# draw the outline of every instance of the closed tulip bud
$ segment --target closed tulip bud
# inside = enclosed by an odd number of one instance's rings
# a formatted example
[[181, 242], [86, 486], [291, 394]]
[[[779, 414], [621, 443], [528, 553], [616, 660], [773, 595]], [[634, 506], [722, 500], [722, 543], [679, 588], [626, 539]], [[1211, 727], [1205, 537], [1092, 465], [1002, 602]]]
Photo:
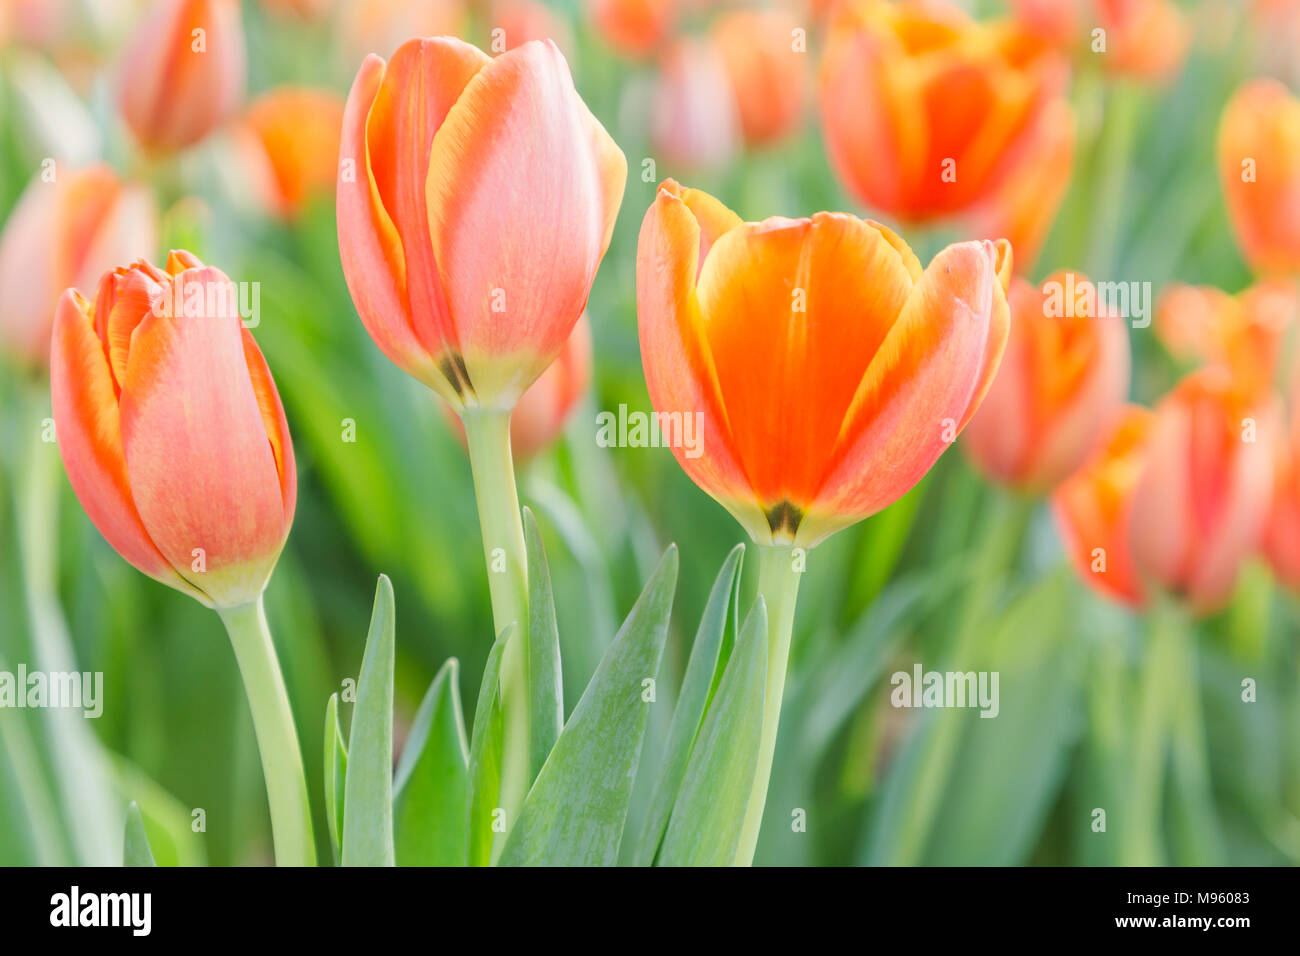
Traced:
[[59, 301], [54, 324], [51, 359], [51, 390], [58, 445], [71, 484], [92, 522], [126, 560], [148, 575], [217, 609], [246, 605], [260, 597], [286, 539], [294, 513], [296, 490], [293, 450], [280, 399], [260, 350], [240, 319], [236, 289], [225, 275], [185, 253], [172, 253], [164, 271], [142, 260], [104, 275], [92, 302], [70, 288]]
[[264, 207], [277, 217], [293, 218], [313, 195], [329, 193], [335, 185], [343, 112], [343, 99], [331, 91], [294, 87], [281, 87], [262, 95], [250, 104], [239, 125], [239, 139], [247, 173], [252, 179]]
[[1068, 555], [1083, 581], [1106, 597], [1133, 606], [1141, 606], [1146, 598], [1133, 561], [1130, 532], [1134, 493], [1144, 466], [1154, 415], [1148, 408], [1128, 404], [1109, 421], [1104, 437], [1085, 464], [1057, 487], [1052, 497], [1052, 508]]
[[762, 145], [778, 140], [793, 131], [802, 120], [806, 91], [807, 52], [795, 47], [795, 34], [799, 25], [791, 15], [778, 10], [752, 10], [742, 9], [725, 13], [716, 20], [712, 29], [713, 39], [720, 52], [736, 98], [741, 125], [746, 141], [752, 145]]
[[[980, 408], [967, 429], [964, 444], [975, 464], [991, 479], [1031, 493], [1047, 492], [1075, 471], [1089, 456], [1110, 420], [1123, 403], [1129, 387], [1130, 360], [1128, 334], [1121, 316], [1103, 312], [1098, 305], [1075, 308], [1078, 302], [1098, 303], [1095, 294], [1063, 302], [1057, 290], [1066, 285], [1066, 273], [1056, 274], [1039, 287], [1017, 277], [1008, 290], [1011, 320], [1007, 345], [999, 370]], [[1073, 279], [1075, 290], [1093, 287], [1083, 278]]]
[[842, 6], [832, 20], [820, 73], [820, 98], [823, 129], [832, 165], [848, 189], [863, 203], [905, 220], [922, 221], [971, 209], [1010, 177], [1022, 174], [1031, 157], [1028, 149], [1042, 112], [1062, 94], [1066, 75], [1065, 63], [1057, 54], [1006, 22], [979, 23], [947, 3], [863, 1]]
[[1207, 613], [1221, 607], [1232, 594], [1240, 567], [1260, 543], [1272, 495], [1276, 410], [1236, 385], [1225, 369], [1207, 367], [1188, 376], [1158, 404], [1143, 471], [1134, 494], [1131, 534], [1134, 561], [1145, 582], [1186, 599], [1197, 612]]
[[1218, 155], [1221, 180], [1237, 241], [1248, 262], [1259, 273], [1300, 274], [1300, 101], [1281, 84], [1272, 80], [1252, 80], [1235, 93], [1225, 108], [1218, 132]]
[[916, 483], [965, 426], [988, 388], [1006, 343], [1008, 320], [1005, 286], [1010, 274], [1010, 249], [1004, 242], [968, 241], [946, 247], [925, 270], [903, 240], [879, 224], [838, 213], [746, 223], [712, 197], [669, 181], [662, 186], [641, 227], [637, 265], [638, 313], [642, 357], [652, 403], [662, 420], [693, 423], [695, 442], [671, 441], [674, 453], [689, 477], [730, 511], [758, 544], [811, 547], [828, 535], [888, 506]]
[[1174, 357], [1182, 361], [1222, 366], [1228, 370], [1241, 387], [1267, 393], [1274, 381], [1284, 338], [1295, 321], [1300, 305], [1295, 287], [1287, 281], [1261, 281], [1234, 296], [1216, 288], [1174, 284], [1163, 291], [1157, 304], [1155, 329], [1160, 340]]
[[142, 19], [126, 49], [118, 96], [120, 112], [138, 141], [147, 149], [158, 153], [179, 150], [201, 141], [234, 112], [243, 93], [246, 66], [238, 0], [158, 0]]
[[671, 165], [697, 170], [722, 166], [735, 155], [741, 145], [741, 127], [737, 104], [722, 57], [709, 39], [692, 37], [675, 42], [660, 56], [650, 112], [650, 137], [657, 153]]
[[48, 358], [54, 309], [62, 291], [69, 287], [93, 288], [100, 276], [117, 262], [152, 253], [157, 242], [157, 217], [152, 198], [146, 189], [123, 182], [106, 166], [95, 166], [79, 171], [56, 171], [52, 181], [37, 176], [24, 191], [0, 235], [0, 283], [5, 305], [0, 311], [0, 350], [24, 364], [42, 367]]
[[588, 6], [593, 25], [600, 36], [619, 53], [631, 57], [643, 57], [648, 55], [667, 38], [672, 31], [677, 17], [680, 0], [589, 0]]
[[371, 337], [394, 362], [448, 400], [459, 411], [473, 407], [508, 411], [561, 350], [584, 308], [597, 269], [610, 240], [626, 177], [626, 159], [575, 91], [564, 57], [550, 41], [533, 41], [493, 59], [469, 44], [449, 38], [411, 40], [388, 62], [369, 56], [359, 71], [345, 108], [337, 199], [340, 255], [352, 298]]

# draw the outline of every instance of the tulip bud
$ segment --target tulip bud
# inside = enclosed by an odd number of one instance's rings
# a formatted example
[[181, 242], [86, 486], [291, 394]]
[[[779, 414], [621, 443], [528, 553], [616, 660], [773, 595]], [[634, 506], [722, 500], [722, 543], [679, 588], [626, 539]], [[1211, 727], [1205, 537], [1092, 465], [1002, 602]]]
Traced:
[[837, 212], [746, 224], [714, 198], [667, 181], [641, 225], [637, 264], [638, 318], [642, 357], [651, 399], [662, 421], [696, 422], [692, 447], [668, 436], [678, 461], [695, 483], [729, 509], [758, 544], [812, 547], [824, 537], [888, 506], [918, 481], [963, 428], [985, 395], [1006, 344], [1008, 320], [1005, 286], [1010, 274], [1010, 248], [1003, 242], [963, 242], [946, 247], [924, 270], [904, 241], [882, 225]]
[[1105, 435], [1085, 464], [1057, 487], [1052, 497], [1052, 508], [1069, 557], [1082, 580], [1104, 596], [1134, 606], [1141, 606], [1146, 599], [1134, 565], [1129, 533], [1134, 492], [1141, 475], [1154, 416], [1150, 410], [1136, 405], [1125, 405], [1107, 424]]
[[107, 166], [94, 166], [77, 172], [57, 170], [49, 181], [38, 175], [27, 187], [9, 217], [0, 238], [0, 287], [4, 296], [4, 308], [0, 310], [0, 350], [29, 365], [42, 366], [47, 362], [54, 308], [62, 291], [72, 285], [91, 289], [106, 270], [128, 257], [151, 254], [157, 241], [157, 217], [152, 198], [144, 188], [122, 182]]
[[159, 152], [175, 151], [196, 144], [233, 113], [243, 92], [246, 66], [238, 0], [158, 0], [141, 21], [127, 47], [120, 83], [118, 102], [121, 114], [139, 142], [147, 149]]
[[312, 194], [326, 193], [335, 185], [343, 108], [343, 100], [331, 91], [291, 87], [281, 87], [264, 94], [249, 105], [240, 124], [239, 139], [247, 171], [264, 205], [273, 215], [289, 219], [298, 214]]
[[821, 66], [820, 95], [823, 129], [832, 165], [848, 189], [862, 202], [905, 220], [921, 221], [969, 210], [1011, 177], [1021, 175], [1030, 159], [1028, 148], [1042, 112], [1062, 95], [1066, 76], [1065, 64], [1057, 54], [1003, 22], [979, 23], [948, 3], [862, 1], [843, 5], [833, 18]]
[[760, 145], [776, 141], [791, 132], [802, 119], [806, 89], [806, 51], [795, 48], [795, 36], [799, 24], [789, 15], [777, 10], [742, 10], [726, 12], [716, 20], [712, 29], [713, 40], [719, 50], [737, 102], [741, 125], [746, 141], [752, 145]]
[[473, 407], [508, 411], [561, 350], [584, 308], [596, 270], [609, 243], [626, 178], [625, 158], [576, 93], [565, 62], [554, 42], [534, 41], [492, 59], [471, 45], [448, 37], [404, 43], [389, 63], [371, 55], [361, 67], [345, 108], [337, 195], [339, 246], [345, 277], [363, 323], [376, 343], [395, 363], [439, 393], [458, 411]]
[[[1103, 312], [1095, 294], [1064, 303], [1063, 314], [1055, 314], [1052, 304], [1061, 298], [1047, 290], [1064, 286], [1064, 273], [1051, 277], [1039, 288], [1018, 277], [1012, 283], [1008, 295], [1011, 317], [1010, 332], [1000, 368], [983, 403], [967, 429], [965, 447], [977, 465], [991, 479], [1035, 494], [1048, 491], [1075, 471], [1088, 456], [1128, 392], [1130, 363], [1128, 335], [1120, 315]], [[1094, 288], [1085, 279], [1077, 278], [1074, 288]], [[1075, 306], [1081, 301], [1096, 304], [1082, 309]]]
[[1134, 562], [1146, 582], [1187, 599], [1195, 610], [1205, 614], [1222, 606], [1230, 598], [1240, 567], [1260, 543], [1273, 489], [1275, 410], [1238, 386], [1224, 368], [1205, 368], [1188, 376], [1158, 404], [1141, 477], [1134, 492], [1131, 534]]
[[293, 450], [280, 399], [261, 352], [240, 318], [236, 288], [220, 270], [203, 266], [189, 253], [172, 253], [165, 272], [142, 260], [104, 275], [92, 303], [70, 288], [59, 301], [55, 318], [51, 356], [51, 393], [59, 447], [71, 484], [92, 522], [126, 560], [148, 575], [215, 608], [237, 607], [259, 598], [274, 567], [291, 525], [297, 495]]
[[1300, 274], [1300, 100], [1290, 94], [1282, 84], [1272, 80], [1253, 80], [1237, 91], [1224, 109], [1218, 133], [1218, 155], [1221, 180], [1236, 238], [1248, 262], [1259, 273]]

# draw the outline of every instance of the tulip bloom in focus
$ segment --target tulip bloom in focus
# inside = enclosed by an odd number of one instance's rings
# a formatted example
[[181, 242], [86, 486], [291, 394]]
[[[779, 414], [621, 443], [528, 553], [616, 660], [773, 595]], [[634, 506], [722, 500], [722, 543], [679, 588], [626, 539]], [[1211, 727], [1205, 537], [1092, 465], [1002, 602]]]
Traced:
[[1134, 565], [1130, 540], [1130, 527], [1134, 492], [1145, 462], [1147, 444], [1154, 419], [1153, 412], [1141, 406], [1127, 405], [1108, 422], [1107, 433], [1084, 466], [1059, 485], [1052, 497], [1052, 508], [1068, 554], [1081, 579], [1106, 597], [1137, 607], [1144, 602], [1143, 590]]
[[720, 52], [736, 99], [745, 140], [754, 146], [770, 143], [791, 132], [801, 121], [806, 93], [806, 52], [794, 49], [793, 33], [800, 25], [790, 16], [777, 10], [741, 10], [724, 13], [713, 24], [711, 35]]
[[335, 185], [338, 173], [337, 163], [343, 114], [343, 100], [331, 91], [305, 88], [283, 87], [266, 93], [250, 104], [242, 119], [241, 138], [250, 173], [255, 177], [265, 207], [279, 217], [290, 218], [299, 213], [312, 195], [327, 192]]
[[158, 0], [143, 16], [126, 49], [118, 96], [119, 110], [138, 141], [148, 149], [157, 152], [173, 151], [196, 144], [232, 114], [243, 94], [246, 66], [238, 0]]
[[47, 360], [54, 309], [60, 295], [68, 287], [93, 288], [100, 276], [117, 262], [152, 253], [157, 240], [157, 218], [152, 198], [144, 188], [124, 183], [106, 166], [95, 166], [76, 172], [58, 170], [53, 181], [47, 182], [38, 176], [28, 185], [9, 217], [0, 240], [0, 289], [4, 289], [5, 303], [0, 313], [0, 350], [29, 365], [43, 366]]
[[1226, 369], [1206, 368], [1188, 376], [1158, 404], [1143, 472], [1134, 493], [1131, 534], [1134, 561], [1145, 582], [1186, 599], [1197, 613], [1207, 613], [1220, 607], [1230, 598], [1240, 568], [1258, 545], [1267, 519], [1273, 484], [1274, 410], [1235, 384]]
[[401, 46], [389, 64], [372, 54], [361, 67], [345, 107], [337, 200], [339, 244], [344, 273], [363, 324], [386, 355], [461, 411], [469, 406], [509, 410], [560, 351], [584, 308], [595, 273], [608, 245], [627, 175], [624, 156], [575, 92], [563, 55], [551, 41], [533, 41], [493, 59], [469, 44], [450, 38], [416, 39]]
[[[966, 432], [965, 447], [979, 468], [991, 479], [1030, 492], [1046, 492], [1075, 471], [1091, 453], [1105, 427], [1126, 398], [1129, 383], [1130, 361], [1128, 335], [1120, 315], [1100, 313], [1097, 307], [1075, 308], [1076, 303], [1065, 302], [1064, 314], [1056, 314], [1052, 303], [1057, 300], [1048, 290], [1065, 286], [1065, 273], [1057, 273], [1039, 288], [1017, 277], [1009, 289], [1011, 324], [1006, 350], [992, 386]], [[1094, 288], [1085, 280], [1077, 278], [1075, 288]]]
[[1248, 262], [1259, 273], [1300, 274], [1300, 101], [1277, 81], [1261, 79], [1246, 83], [1229, 101], [1222, 116], [1218, 136], [1218, 152], [1220, 176], [1236, 238]]
[[644, 219], [638, 250], [638, 311], [642, 356], [651, 398], [657, 411], [701, 414], [703, 455], [691, 459], [680, 446], [673, 449], [689, 477], [732, 512], [757, 543], [812, 547], [827, 535], [887, 507], [920, 479], [974, 414], [998, 366], [1007, 337], [1010, 248], [1004, 243], [966, 242], [948, 246], [924, 269], [902, 239], [881, 225], [838, 212], [746, 224], [712, 197], [667, 181]]
[[1155, 329], [1161, 341], [1174, 357], [1180, 360], [1221, 366], [1229, 370], [1240, 386], [1267, 392], [1274, 380], [1284, 339], [1300, 308], [1295, 287], [1287, 281], [1263, 281], [1233, 296], [1214, 287], [1174, 284], [1163, 291], [1157, 304]]
[[833, 18], [821, 67], [820, 98], [824, 134], [833, 167], [847, 187], [861, 202], [905, 220], [920, 221], [967, 210], [992, 194], [1010, 177], [1022, 175], [1030, 158], [1028, 149], [1042, 113], [1062, 95], [1067, 72], [1061, 57], [1005, 22], [978, 23], [957, 8], [943, 3], [865, 1], [844, 5]]
[[[293, 451], [280, 400], [260, 350], [239, 317], [233, 285], [219, 270], [203, 266], [188, 253], [171, 253], [165, 272], [142, 260], [104, 275], [93, 302], [70, 288], [59, 301], [54, 323], [51, 357], [51, 391], [59, 448], [71, 483], [92, 522], [123, 557], [142, 572], [212, 607], [229, 608], [258, 599], [285, 543], [294, 512], [296, 488]], [[217, 309], [208, 308], [218, 289], [226, 290]]]

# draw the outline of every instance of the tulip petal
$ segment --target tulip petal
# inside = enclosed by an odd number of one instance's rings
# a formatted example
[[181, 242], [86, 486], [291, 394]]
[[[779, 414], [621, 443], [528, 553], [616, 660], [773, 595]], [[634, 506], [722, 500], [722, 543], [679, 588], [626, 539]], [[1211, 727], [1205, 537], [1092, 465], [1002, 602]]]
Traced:
[[116, 393], [106, 356], [88, 315], [89, 305], [75, 290], [68, 290], [60, 300], [56, 310], [51, 351], [51, 395], [59, 449], [71, 484], [89, 518], [111, 546], [132, 565], [149, 576], [208, 604], [206, 597], [180, 577], [149, 536], [133, 501], [123, 450]]
[[266, 361], [250, 331], [244, 327], [241, 331], [246, 363], [259, 410], [273, 454], [279, 478], [283, 504], [284, 524], [286, 528], [291, 525], [296, 505], [296, 471], [293, 448], [282, 403]]
[[[174, 568], [194, 568], [201, 548], [206, 570], [188, 570], [184, 576], [220, 606], [245, 601], [262, 590], [287, 535], [285, 499], [275, 457], [250, 376], [233, 287], [220, 271], [209, 268], [183, 271], [172, 282], [180, 289], [165, 299], [161, 315], [152, 313], [135, 329], [121, 401], [122, 439], [133, 499], [149, 535]], [[222, 283], [230, 287], [222, 301], [210, 301]]]

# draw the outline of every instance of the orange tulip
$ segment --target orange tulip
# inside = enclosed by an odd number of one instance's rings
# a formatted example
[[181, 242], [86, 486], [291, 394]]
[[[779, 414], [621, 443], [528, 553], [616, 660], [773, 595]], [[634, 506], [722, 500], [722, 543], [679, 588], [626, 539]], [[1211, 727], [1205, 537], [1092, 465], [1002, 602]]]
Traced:
[[70, 288], [59, 301], [54, 324], [51, 359], [51, 393], [59, 447], [71, 484], [92, 522], [126, 560], [149, 576], [219, 609], [245, 605], [260, 597], [285, 541], [294, 514], [296, 487], [293, 450], [279, 396], [260, 350], [240, 319], [233, 283], [217, 269], [202, 266], [191, 254], [173, 252], [164, 272], [142, 260], [104, 275], [92, 303]]
[[645, 57], [669, 36], [676, 22], [680, 0], [590, 0], [589, 9], [593, 24], [603, 39], [620, 54], [632, 57]]
[[1218, 137], [1218, 151], [1221, 180], [1237, 241], [1250, 265], [1258, 272], [1300, 274], [1300, 101], [1277, 81], [1260, 79], [1249, 82], [1235, 93], [1222, 114]]
[[[1014, 279], [1009, 290], [1011, 329], [1002, 363], [985, 400], [966, 431], [965, 447], [979, 468], [992, 479], [1031, 492], [1046, 492], [1069, 476], [1088, 458], [1117, 409], [1123, 404], [1129, 385], [1130, 362], [1128, 336], [1122, 317], [1116, 314], [1091, 314], [1099, 310], [1064, 309], [1065, 315], [1052, 314], [1050, 289], [1065, 286], [1065, 273], [1057, 273], [1039, 288], [1022, 279]], [[1076, 289], [1087, 280], [1075, 280]]]
[[565, 60], [553, 42], [533, 41], [493, 59], [470, 45], [448, 37], [404, 43], [388, 64], [373, 54], [362, 64], [345, 109], [337, 203], [340, 254], [349, 289], [368, 333], [394, 362], [443, 396], [459, 411], [470, 406], [508, 410], [562, 349], [584, 308], [594, 276], [609, 242], [626, 178], [626, 159], [575, 92]]
[[718, 167], [730, 160], [740, 147], [741, 121], [724, 62], [716, 47], [705, 38], [689, 37], [673, 43], [660, 56], [651, 105], [650, 136], [657, 153], [670, 164], [691, 169]]
[[1190, 44], [1192, 31], [1187, 19], [1172, 0], [1014, 0], [1016, 20], [1026, 32], [1042, 42], [1072, 53], [1085, 64], [1095, 59], [1107, 71], [1150, 81], [1167, 80], [1180, 70]]
[[1108, 598], [1139, 607], [1146, 599], [1134, 564], [1130, 540], [1130, 528], [1134, 493], [1142, 471], [1155, 415], [1148, 409], [1135, 405], [1125, 405], [1107, 424], [1105, 436], [1082, 467], [1058, 486], [1052, 497], [1052, 508], [1069, 557], [1083, 581]]
[[969, 218], [968, 233], [987, 238], [1006, 237], [1015, 250], [1017, 270], [1025, 274], [1030, 273], [1050, 230], [1070, 182], [1075, 148], [1075, 122], [1069, 103], [1059, 99], [1044, 110], [1028, 142], [1025, 159], [1017, 174], [1008, 178], [982, 203], [978, 205]]
[[720, 52], [736, 98], [742, 128], [747, 142], [756, 145], [770, 143], [790, 133], [801, 121], [806, 93], [806, 52], [794, 49], [793, 33], [800, 26], [791, 15], [778, 10], [741, 9], [722, 14], [712, 26], [712, 38]]
[[947, 3], [865, 1], [844, 6], [833, 18], [821, 67], [820, 98], [824, 133], [832, 164], [847, 188], [862, 202], [900, 218], [919, 221], [967, 210], [990, 195], [1011, 176], [1021, 175], [1040, 114], [1062, 93], [1066, 72], [1060, 57], [1007, 23], [978, 23]]
[[10, 215], [0, 238], [0, 289], [4, 290], [4, 307], [0, 311], [0, 349], [25, 363], [41, 366], [47, 361], [55, 303], [68, 286], [93, 287], [101, 274], [123, 259], [152, 253], [157, 240], [157, 218], [152, 198], [144, 188], [122, 182], [107, 166], [98, 165], [77, 172], [54, 169], [54, 179], [48, 182], [38, 176], [29, 184]]
[[712, 197], [669, 181], [662, 186], [641, 227], [637, 273], [640, 344], [650, 396], [660, 415], [696, 415], [699, 454], [692, 457], [679, 441], [673, 451], [689, 476], [732, 513], [758, 544], [811, 547], [829, 534], [887, 506], [916, 484], [975, 412], [997, 367], [1007, 338], [1008, 310], [1004, 291], [1011, 267], [1007, 243], [963, 242], [942, 250], [925, 271], [903, 240], [881, 225], [838, 212], [746, 224]]
[[298, 214], [312, 195], [326, 192], [335, 185], [344, 104], [342, 98], [331, 91], [297, 87], [280, 87], [263, 95], [250, 104], [242, 119], [240, 137], [248, 168], [258, 188], [264, 206], [277, 216], [290, 218]]
[[158, 0], [142, 20], [127, 46], [118, 97], [120, 111], [135, 136], [145, 148], [161, 152], [178, 150], [199, 142], [233, 113], [243, 93], [246, 64], [238, 0]]
[[1179, 360], [1223, 366], [1229, 370], [1243, 388], [1259, 388], [1261, 395], [1270, 389], [1276, 373], [1284, 337], [1294, 322], [1300, 305], [1295, 287], [1286, 281], [1266, 281], [1258, 283], [1238, 294], [1231, 295], [1216, 288], [1174, 284], [1163, 291], [1157, 305], [1155, 329], [1159, 338], [1172, 355]]
[[1254, 395], [1239, 388], [1225, 369], [1209, 367], [1191, 374], [1158, 404], [1143, 472], [1134, 493], [1131, 534], [1134, 562], [1146, 581], [1185, 598], [1202, 614], [1219, 608], [1230, 597], [1240, 567], [1260, 543], [1272, 493], [1275, 412]]
[[1297, 377], [1292, 392], [1290, 427], [1284, 440], [1279, 441], [1275, 459], [1276, 466], [1273, 499], [1264, 534], [1263, 551], [1278, 579], [1292, 590], [1300, 590], [1300, 377]]
[[[584, 314], [557, 358], [526, 391], [513, 411], [510, 420], [510, 439], [512, 455], [516, 461], [523, 461], [533, 457], [547, 447], [561, 435], [569, 416], [589, 386], [592, 363], [592, 339], [590, 325]], [[464, 427], [459, 418], [449, 411], [450, 423], [463, 445], [465, 441]]]

